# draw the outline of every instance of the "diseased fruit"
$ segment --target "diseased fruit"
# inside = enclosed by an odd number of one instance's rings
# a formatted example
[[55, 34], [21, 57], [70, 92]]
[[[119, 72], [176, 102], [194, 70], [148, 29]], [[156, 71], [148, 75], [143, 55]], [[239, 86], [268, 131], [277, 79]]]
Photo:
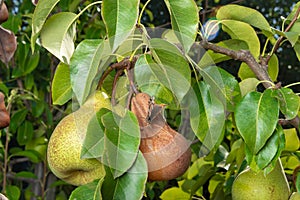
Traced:
[[290, 193], [290, 189], [281, 164], [279, 159], [275, 167], [270, 173], [265, 176], [263, 171], [256, 173], [250, 169], [246, 169], [237, 176], [233, 183], [232, 190], [232, 199], [235, 200], [260, 200], [258, 199], [265, 200], [288, 200]]
[[9, 16], [8, 10], [5, 3], [3, 3], [0, 9], [0, 24], [4, 23], [6, 20], [7, 22], [7, 20]]
[[9, 126], [10, 121], [10, 117], [6, 109], [4, 99], [4, 94], [0, 92], [0, 129], [4, 128], [8, 126]]
[[188, 141], [184, 137], [169, 126], [164, 118], [163, 113], [164, 105], [158, 105], [151, 101], [150, 95], [143, 93], [139, 93], [134, 97], [132, 98], [131, 105], [131, 110], [137, 117], [139, 123], [141, 134], [141, 140], [140, 149], [147, 162], [148, 168], [148, 181], [157, 181], [170, 180], [180, 176], [188, 169], [191, 159], [191, 152]]
[[80, 157], [82, 145], [84, 141], [89, 121], [96, 112], [102, 108], [110, 109], [110, 102], [104, 93], [98, 91], [88, 99], [83, 106], [76, 111], [63, 118], [56, 127], [50, 138], [47, 151], [47, 156], [49, 167], [56, 176], [70, 184], [75, 185], [82, 185], [105, 176], [105, 170], [103, 164], [96, 159], [81, 159]]

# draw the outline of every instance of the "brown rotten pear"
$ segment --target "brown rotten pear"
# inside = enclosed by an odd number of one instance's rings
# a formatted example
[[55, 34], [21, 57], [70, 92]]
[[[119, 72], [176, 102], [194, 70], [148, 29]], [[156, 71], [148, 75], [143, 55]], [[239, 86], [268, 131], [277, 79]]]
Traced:
[[59, 178], [73, 185], [82, 185], [90, 182], [95, 179], [99, 179], [105, 176], [105, 170], [103, 164], [96, 159], [82, 159], [80, 158], [82, 146], [85, 138], [89, 122], [96, 112], [102, 108], [110, 108], [110, 102], [104, 93], [98, 91], [88, 99], [85, 104], [76, 111], [63, 118], [56, 127], [50, 138], [47, 151], [47, 158], [50, 169]]
[[7, 21], [9, 14], [5, 3], [3, 3], [2, 6], [0, 5], [1, 6], [0, 9], [0, 24], [1, 24], [6, 21]]
[[137, 116], [141, 132], [141, 140], [140, 149], [147, 162], [148, 168], [148, 181], [157, 181], [170, 180], [180, 176], [188, 169], [191, 159], [191, 152], [188, 141], [184, 137], [169, 126], [163, 116], [163, 105], [158, 105], [151, 101], [150, 95], [143, 93], [139, 93], [134, 97], [132, 98], [131, 107], [132, 112]]
[[0, 129], [4, 128], [8, 126], [10, 122], [10, 117], [6, 109], [4, 99], [4, 94], [0, 92]]

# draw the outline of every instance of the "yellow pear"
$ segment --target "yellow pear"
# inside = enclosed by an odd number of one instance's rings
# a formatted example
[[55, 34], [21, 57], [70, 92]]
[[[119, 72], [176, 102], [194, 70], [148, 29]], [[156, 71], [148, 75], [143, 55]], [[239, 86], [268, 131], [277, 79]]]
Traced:
[[110, 102], [106, 94], [98, 91], [91, 95], [88, 99], [79, 109], [63, 118], [56, 127], [50, 138], [47, 151], [47, 158], [49, 166], [53, 173], [59, 178], [73, 185], [82, 185], [105, 176], [105, 172], [103, 164], [96, 159], [81, 159], [80, 157], [82, 145], [84, 141], [89, 121], [96, 113], [96, 112], [102, 108], [110, 109]]
[[300, 200], [300, 193], [298, 192], [293, 192], [289, 199], [290, 200]]
[[281, 164], [279, 159], [275, 167], [270, 173], [265, 176], [263, 170], [257, 173], [251, 170], [252, 169], [247, 169], [240, 173], [236, 178], [233, 183], [232, 190], [232, 199], [235, 200], [288, 200], [290, 193], [290, 189]]

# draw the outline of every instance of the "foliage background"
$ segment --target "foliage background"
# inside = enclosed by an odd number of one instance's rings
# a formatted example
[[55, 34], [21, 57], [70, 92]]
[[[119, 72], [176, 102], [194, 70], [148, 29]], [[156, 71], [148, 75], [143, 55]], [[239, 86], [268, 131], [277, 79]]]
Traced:
[[[10, 127], [1, 131], [0, 155], [1, 169], [5, 172], [0, 174], [1, 188], [13, 199], [41, 199], [47, 197], [47, 199], [67, 199], [74, 187], [56, 179], [48, 169], [45, 157], [47, 142], [54, 128], [60, 119], [72, 110], [69, 104], [59, 107], [52, 105], [51, 96], [51, 83], [58, 60], [44, 49], [37, 46], [37, 50], [33, 55], [30, 49], [31, 21], [32, 14], [35, 8], [31, 1], [27, 0], [20, 1], [16, 0], [5, 1], [11, 14], [8, 22], [2, 24], [3, 27], [13, 31], [17, 37], [18, 49], [12, 61], [6, 66], [0, 62], [0, 89], [6, 96], [7, 103], [10, 109], [11, 117]], [[273, 27], [280, 27], [282, 20], [279, 16], [287, 16], [295, 1], [268, 0], [270, 1], [238, 1], [242, 5], [248, 6], [260, 11]], [[77, 28], [77, 43], [83, 39], [105, 37], [105, 26], [100, 17], [99, 7], [94, 6], [81, 16]], [[299, 62], [292, 48], [286, 43], [284, 47], [279, 50], [280, 69], [278, 79], [282, 81], [284, 85], [300, 81], [300, 69]], [[167, 10], [162, 1], [158, 0], [152, 0], [148, 6], [141, 23], [151, 26], [160, 26], [166, 28], [170, 27], [170, 21]], [[214, 16], [217, 7], [233, 2], [220, 0], [209, 1], [197, 1], [198, 5], [204, 8], [201, 16], [203, 21]], [[153, 183], [148, 185], [148, 199], [156, 199], [165, 189], [178, 184], [175, 179], [169, 182]], [[72, 11], [77, 12], [92, 1], [82, 1], [62, 0], [56, 8], [56, 12], [65, 11]], [[237, 62], [231, 60], [223, 63], [223, 67], [236, 76], [237, 72]], [[229, 37], [225, 34], [220, 34], [213, 42], [219, 41]], [[300, 92], [300, 86], [293, 88], [295, 93]]]

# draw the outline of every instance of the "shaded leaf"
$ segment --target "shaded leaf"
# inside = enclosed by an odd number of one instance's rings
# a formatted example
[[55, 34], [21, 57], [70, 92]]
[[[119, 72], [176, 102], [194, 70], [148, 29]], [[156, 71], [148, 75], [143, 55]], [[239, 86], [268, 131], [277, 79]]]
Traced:
[[158, 64], [151, 64], [150, 67], [152, 72], [161, 83], [173, 93], [175, 97], [178, 102], [176, 103], [180, 103], [183, 98], [189, 90], [190, 88], [191, 74], [188, 62], [185, 59], [177, 47], [170, 43], [166, 41], [161, 39], [156, 38], [150, 40], [150, 49], [153, 54], [154, 59]]
[[41, 36], [41, 42], [42, 46], [55, 56], [62, 62], [69, 64], [72, 55], [74, 50], [74, 44], [73, 40], [75, 36], [76, 32], [76, 27], [75, 20], [77, 19], [77, 15], [73, 13], [67, 12], [61, 12], [51, 16], [44, 25], [42, 30], [40, 34]]
[[14, 185], [7, 185], [6, 188], [6, 194], [8, 199], [11, 200], [19, 200], [20, 196], [21, 196], [21, 192], [19, 188], [20, 187], [18, 187]]
[[102, 4], [101, 14], [104, 22], [106, 26], [107, 31], [111, 46], [114, 52], [118, 46], [124, 42], [134, 29], [137, 22], [139, 10], [139, 0], [104, 0]]
[[136, 159], [132, 166], [125, 174], [118, 178], [114, 179], [112, 174], [110, 168], [106, 167], [106, 174], [105, 179], [103, 183], [102, 190], [102, 194], [103, 200], [112, 200], [110, 199], [119, 200], [129, 199], [132, 200], [138, 200], [142, 198], [145, 190], [145, 186], [147, 179], [148, 172], [147, 168], [147, 164], [141, 152], [139, 151]]
[[40, 162], [39, 155], [35, 150], [25, 150], [17, 152], [16, 152], [11, 155], [11, 157], [17, 156], [21, 156], [29, 158], [31, 162], [36, 163]]
[[272, 95], [272, 90], [268, 89], [263, 93], [255, 92], [251, 92], [246, 95], [236, 107], [235, 114], [235, 119], [237, 128], [240, 134], [244, 140], [247, 146], [252, 154], [257, 154], [261, 148], [265, 145], [267, 141], [271, 136], [276, 127], [278, 119], [279, 113], [279, 107], [278, 102]]
[[243, 6], [231, 4], [231, 5], [222, 6], [217, 12], [217, 16], [216, 14], [217, 19], [223, 20], [227, 19], [241, 21], [249, 24], [261, 30], [263, 30], [267, 31], [268, 35], [268, 36], [272, 35], [272, 31], [270, 25], [264, 16], [258, 11], [254, 9]]
[[212, 150], [218, 143], [222, 137], [224, 132], [225, 114], [223, 105], [220, 101], [211, 90], [210, 86], [203, 82], [199, 82], [201, 83], [196, 84], [193, 91], [195, 93], [193, 97], [191, 93], [187, 98], [191, 101], [189, 103], [190, 119], [191, 127], [194, 132], [199, 139], [203, 143], [202, 145], [209, 150]]
[[28, 142], [31, 141], [32, 138], [34, 133], [33, 130], [33, 126], [31, 122], [26, 120], [25, 122], [21, 124], [22, 125], [18, 127], [17, 136], [17, 140], [19, 144], [20, 145], [24, 145]]
[[[205, 53], [198, 64], [199, 67], [202, 68], [212, 65], [214, 65], [223, 61], [229, 60], [232, 59], [232, 58], [226, 55], [218, 53], [213, 52], [212, 50], [209, 50], [205, 52]], [[215, 44], [215, 45], [237, 51], [243, 49], [243, 50], [247, 50], [249, 49], [247, 43], [244, 41], [236, 39], [228, 39], [230, 40], [225, 40]]]
[[9, 60], [10, 61], [14, 54], [17, 48], [17, 44], [15, 34], [10, 31], [5, 29], [0, 26], [0, 59], [3, 63], [8, 64]]
[[70, 77], [70, 70], [69, 65], [65, 64], [61, 62], [57, 67], [55, 72], [53, 80], [51, 85], [52, 87], [52, 96], [53, 104], [56, 105], [62, 105], [64, 104], [72, 98], [72, 91]]
[[138, 152], [140, 141], [140, 130], [138, 125], [138, 121], [133, 113], [127, 110], [122, 118], [118, 115], [110, 112], [102, 116], [102, 122], [105, 128], [105, 136], [104, 140], [105, 148], [104, 156], [105, 156], [104, 160], [108, 162], [106, 164], [112, 168], [114, 178], [120, 177], [123, 174], [131, 167], [136, 159]]
[[18, 177], [29, 178], [33, 179], [37, 179], [37, 177], [34, 173], [26, 171], [22, 171], [15, 174], [17, 175], [14, 176]]
[[291, 89], [287, 88], [281, 88], [277, 90], [276, 91], [276, 96], [274, 97], [278, 98], [279, 102], [280, 110], [287, 120], [290, 120], [296, 117], [298, 113], [298, 111], [300, 107], [300, 100], [299, 98]]
[[199, 18], [197, 5], [196, 4], [194, 0], [165, 0], [165, 2], [169, 11], [171, 18], [172, 29], [175, 30], [175, 33], [177, 37], [183, 46], [184, 48], [185, 52], [188, 52], [195, 40], [198, 29]]
[[32, 26], [31, 45], [32, 51], [34, 52], [35, 47], [35, 43], [44, 24], [48, 16], [52, 10], [59, 1], [60, 0], [39, 0], [37, 5], [34, 11], [32, 19]]
[[223, 26], [222, 25], [222, 29], [230, 35], [232, 39], [238, 39], [246, 42], [248, 46], [250, 51], [256, 59], [260, 54], [260, 43], [257, 35], [254, 29], [248, 24], [240, 21], [230, 20], [222, 20], [221, 22]]
[[72, 192], [69, 198], [69, 200], [98, 200], [102, 199], [101, 191], [101, 187], [103, 183], [104, 179], [102, 177], [100, 180], [96, 180], [92, 182], [78, 187], [74, 190]]
[[22, 124], [25, 119], [28, 112], [28, 110], [26, 109], [20, 109], [14, 113], [11, 118], [9, 128], [12, 133], [15, 133], [16, 132], [18, 127]]

